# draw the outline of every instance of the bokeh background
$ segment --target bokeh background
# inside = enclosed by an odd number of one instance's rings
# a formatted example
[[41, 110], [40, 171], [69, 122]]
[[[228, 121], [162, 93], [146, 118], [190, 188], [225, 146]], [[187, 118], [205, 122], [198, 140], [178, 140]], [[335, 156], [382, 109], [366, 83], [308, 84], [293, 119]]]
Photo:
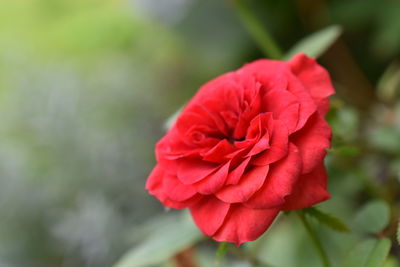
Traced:
[[[93, 267], [112, 266], [131, 248], [140, 247], [166, 217], [181, 216], [173, 212], [165, 214], [162, 206], [144, 190], [145, 181], [154, 164], [154, 144], [164, 133], [163, 123], [194, 94], [201, 84], [220, 74], [237, 68], [245, 63], [263, 56], [238, 19], [228, 0], [15, 0], [1, 2], [0, 15], [0, 267], [34, 266], [84, 266]], [[338, 92], [333, 101], [329, 119], [334, 131], [334, 146], [327, 159], [330, 177], [330, 190], [334, 198], [321, 206], [351, 224], [356, 210], [372, 198], [385, 199], [390, 205], [391, 221], [396, 220], [399, 202], [400, 152], [400, 2], [393, 0], [299, 0], [295, 1], [254, 0], [248, 2], [285, 51], [307, 35], [328, 25], [337, 24], [343, 26], [344, 34], [319, 60], [330, 71]], [[312, 247], [293, 217], [278, 220], [261, 241], [257, 243], [258, 259], [273, 266], [320, 266]], [[346, 237], [318, 228], [334, 258], [338, 258], [366, 234]], [[193, 253], [205, 267], [214, 262], [216, 245], [208, 240], [203, 240]], [[233, 254], [226, 258], [230, 266], [253, 266], [251, 260]], [[167, 253], [155, 266], [184, 266], [181, 262]], [[393, 247], [387, 266], [397, 266], [398, 247]], [[130, 266], [139, 266], [138, 262], [131, 262]], [[153, 248], [154, 254], [163, 248]]]

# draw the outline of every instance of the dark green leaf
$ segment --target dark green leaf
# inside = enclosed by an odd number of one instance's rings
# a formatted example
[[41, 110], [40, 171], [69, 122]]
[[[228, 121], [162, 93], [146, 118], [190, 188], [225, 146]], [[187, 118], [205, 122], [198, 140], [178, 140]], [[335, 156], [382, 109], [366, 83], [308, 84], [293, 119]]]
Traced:
[[323, 212], [318, 209], [314, 207], [304, 209], [305, 214], [306, 214], [314, 218], [320, 222], [320, 223], [325, 225], [334, 230], [341, 232], [346, 232], [349, 230], [346, 224], [343, 222], [338, 218], [333, 216], [333, 215]]
[[342, 32], [341, 26], [334, 25], [326, 28], [320, 31], [314, 33], [303, 39], [293, 46], [286, 54], [285, 59], [289, 59], [295, 55], [301, 52], [305, 53], [310, 57], [317, 58], [323, 54], [338, 38]]

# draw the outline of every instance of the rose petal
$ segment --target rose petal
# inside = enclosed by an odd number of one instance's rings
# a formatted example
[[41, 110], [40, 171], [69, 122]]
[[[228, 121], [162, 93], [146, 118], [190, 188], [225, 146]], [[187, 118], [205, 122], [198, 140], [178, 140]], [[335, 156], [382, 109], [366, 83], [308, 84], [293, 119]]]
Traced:
[[195, 187], [196, 191], [202, 194], [211, 194], [221, 189], [222, 186], [224, 185], [227, 178], [230, 164], [230, 162], [227, 162], [215, 172], [209, 175], [203, 179], [198, 182], [193, 184], [194, 188]]
[[252, 158], [251, 164], [259, 166], [264, 166], [270, 164], [279, 160], [287, 154], [288, 150], [288, 131], [286, 125], [282, 122], [278, 121], [274, 121], [274, 129], [271, 137], [270, 138], [270, 148], [264, 152]]
[[197, 192], [194, 186], [182, 184], [177, 178], [175, 175], [169, 174], [165, 174], [162, 181], [163, 181], [163, 190], [171, 201], [181, 202], [187, 200], [195, 195]]
[[211, 195], [206, 197], [201, 200], [194, 206], [190, 207], [190, 211], [193, 218], [196, 224], [205, 235], [211, 236], [219, 229], [223, 222], [229, 209], [230, 204], [223, 202]]
[[234, 242], [238, 247], [241, 243], [255, 240], [263, 234], [268, 228], [272, 223], [280, 211], [277, 209], [261, 209], [257, 210], [251, 209], [245, 207], [240, 204], [232, 204], [227, 216], [223, 224], [217, 232], [213, 235], [213, 239], [222, 242]]
[[232, 203], [239, 203], [247, 201], [263, 184], [266, 178], [269, 169], [269, 165], [259, 167], [255, 166], [243, 175], [238, 183], [234, 185], [230, 185], [225, 187], [219, 191], [215, 194], [219, 199], [225, 202]]
[[245, 77], [244, 85], [244, 91], [245, 95], [241, 105], [243, 105], [241, 114], [239, 116], [238, 122], [233, 132], [233, 138], [237, 140], [242, 138], [245, 136], [251, 122], [260, 112], [261, 105], [262, 101], [260, 93], [261, 88], [262, 84], [258, 82], [252, 77], [249, 78]]
[[[244, 145], [248, 141], [255, 140], [247, 145], [253, 144], [251, 150], [247, 153], [246, 157], [252, 156], [257, 154], [269, 148], [271, 146], [269, 141], [270, 137], [269, 131], [273, 131], [272, 113], [268, 112], [269, 113], [263, 113], [259, 115], [252, 120], [247, 134], [246, 139], [243, 143]], [[242, 142], [238, 142], [238, 143], [234, 145], [240, 146]]]
[[160, 201], [165, 206], [172, 209], [184, 209], [190, 207], [194, 205], [201, 200], [203, 196], [202, 196], [199, 194], [197, 194], [190, 198], [184, 201], [178, 202], [171, 200], [165, 193], [162, 193], [155, 195]]
[[163, 169], [159, 166], [161, 165], [156, 165], [151, 172], [146, 182], [145, 189], [150, 191], [154, 191], [157, 190], [161, 187], [162, 183], [162, 179], [164, 175]]
[[282, 90], [274, 89], [265, 94], [263, 100], [264, 106], [263, 110], [270, 112], [272, 112], [275, 120], [283, 121], [291, 134], [293, 132], [297, 129], [297, 127], [299, 121], [300, 111], [300, 106], [299, 99], [294, 95], [285, 89], [286, 90]]
[[234, 170], [230, 172], [226, 181], [226, 185], [231, 185], [236, 184], [238, 183], [246, 168], [251, 158], [252, 157], [247, 157], [249, 158], [245, 158]]
[[299, 150], [293, 144], [289, 144], [289, 152], [287, 156], [279, 161], [272, 164], [269, 172], [264, 184], [248, 201], [244, 203], [245, 206], [250, 208], [259, 209], [273, 208], [283, 204], [285, 201], [284, 197], [290, 194], [294, 185], [298, 179], [298, 178], [301, 173], [301, 169], [302, 165]]
[[314, 169], [317, 165], [321, 163], [326, 154], [326, 150], [325, 149], [330, 147], [331, 135], [331, 130], [329, 126], [325, 120], [321, 116], [317, 111], [310, 118], [307, 122], [305, 126], [298, 132], [290, 136], [290, 140], [299, 148], [302, 158], [303, 166], [303, 173], [307, 173]]
[[326, 99], [331, 95], [335, 93], [330, 77], [328, 72], [317, 63], [316, 60], [308, 57], [305, 54], [301, 53], [292, 58], [289, 63], [293, 72], [308, 90], [315, 101], [322, 116], [324, 116], [328, 110], [329, 106], [329, 103]]
[[330, 198], [330, 196], [326, 189], [327, 183], [327, 176], [325, 168], [322, 163], [311, 172], [307, 174], [300, 176], [297, 182], [293, 188], [292, 194], [285, 199], [286, 201], [282, 208], [284, 210], [293, 210], [302, 209], [317, 204]]
[[[181, 209], [189, 207], [193, 205], [198, 202], [201, 198], [200, 194], [196, 194], [191, 195], [191, 192], [187, 191], [182, 191], [182, 195], [177, 189], [173, 195], [177, 197], [177, 199], [181, 198], [181, 201], [177, 201], [170, 198], [166, 193], [166, 189], [164, 188], [165, 182], [165, 177], [169, 175], [164, 170], [160, 165], [156, 165], [156, 166], [151, 173], [146, 183], [146, 188], [150, 194], [154, 195], [158, 199], [167, 207], [177, 209]], [[187, 188], [184, 189], [187, 190]]]
[[192, 184], [199, 181], [203, 179], [214, 171], [218, 169], [220, 165], [218, 164], [207, 162], [197, 159], [183, 158], [178, 161], [178, 167], [177, 176], [180, 181], [185, 184]]
[[203, 160], [211, 162], [219, 163], [223, 163], [226, 162], [226, 158], [233, 152], [235, 151], [235, 147], [230, 144], [227, 139], [223, 139], [215, 146], [210, 150], [206, 151], [206, 152], [203, 156]]
[[301, 82], [291, 73], [287, 75], [289, 80], [288, 87], [288, 91], [294, 95], [295, 95], [298, 100], [299, 105], [298, 116], [298, 122], [294, 131], [301, 129], [307, 121], [310, 116], [317, 110], [317, 106], [310, 94]]
[[296, 103], [287, 107], [285, 110], [280, 113], [277, 120], [281, 122], [285, 125], [288, 130], [289, 135], [290, 134], [297, 130], [297, 126], [299, 123], [300, 104]]

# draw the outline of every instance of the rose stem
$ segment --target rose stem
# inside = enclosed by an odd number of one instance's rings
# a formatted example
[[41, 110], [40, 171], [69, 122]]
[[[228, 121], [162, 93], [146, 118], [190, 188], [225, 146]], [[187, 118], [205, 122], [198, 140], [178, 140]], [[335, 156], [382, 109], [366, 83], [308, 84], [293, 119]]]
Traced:
[[282, 59], [283, 55], [282, 51], [266, 29], [254, 14], [246, 3], [242, 0], [231, 0], [232, 5], [239, 17], [249, 33], [253, 38], [259, 46], [266, 56], [272, 59]]
[[316, 233], [314, 231], [311, 227], [306, 218], [304, 215], [304, 212], [301, 210], [297, 210], [296, 213], [300, 219], [309, 236], [313, 243], [316, 248], [324, 267], [330, 267], [330, 264], [326, 253], [323, 248], [321, 243], [317, 237]]

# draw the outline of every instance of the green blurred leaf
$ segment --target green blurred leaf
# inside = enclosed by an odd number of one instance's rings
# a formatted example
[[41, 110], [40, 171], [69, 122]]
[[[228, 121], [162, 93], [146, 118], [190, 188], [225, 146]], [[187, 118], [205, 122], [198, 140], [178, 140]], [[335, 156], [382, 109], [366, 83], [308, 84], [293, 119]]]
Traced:
[[368, 135], [369, 140], [373, 146], [384, 151], [386, 151], [390, 153], [398, 153], [399, 150], [400, 152], [400, 141], [399, 134], [398, 130], [394, 127], [391, 127], [387, 126], [385, 127], [376, 127], [372, 129]]
[[397, 241], [400, 245], [400, 221], [399, 221], [397, 229], [397, 236], [396, 234], [397, 238]]
[[221, 260], [226, 254], [228, 249], [229, 243], [225, 242], [221, 242], [219, 246], [216, 253], [216, 261], [218, 265]]
[[388, 238], [380, 239], [372, 239], [372, 238], [363, 241], [357, 245], [354, 249], [353, 248], [345, 259], [344, 263], [344, 267], [377, 267], [381, 266], [384, 262], [389, 252], [391, 244], [390, 240]]
[[332, 149], [329, 150], [329, 152], [339, 156], [346, 156], [351, 157], [356, 156], [360, 154], [360, 150], [358, 147], [349, 145], [344, 145], [342, 146], [336, 147]]
[[165, 222], [157, 222], [157, 225], [163, 225], [158, 228], [154, 229], [152, 233], [138, 245], [125, 254], [115, 265], [115, 267], [136, 267], [156, 265], [161, 263], [167, 260], [171, 257], [200, 240], [203, 236], [198, 230], [188, 216], [183, 217], [178, 215], [174, 220], [171, 220], [170, 216], [166, 216]]
[[295, 55], [302, 52], [310, 57], [317, 58], [323, 54], [338, 38], [342, 32], [341, 26], [333, 25], [312, 34], [301, 40], [290, 49], [285, 55], [285, 59], [289, 59]]
[[380, 99], [386, 101], [392, 101], [396, 99], [396, 95], [398, 95], [400, 91], [400, 63], [398, 62], [393, 62], [393, 63], [389, 65], [389, 66], [382, 75], [377, 84], [377, 94]]
[[400, 266], [400, 264], [398, 260], [393, 256], [389, 255], [382, 266], [383, 267], [396, 267]]
[[314, 207], [311, 207], [303, 210], [308, 215], [314, 218], [320, 222], [322, 224], [334, 230], [341, 232], [345, 232], [349, 231], [347, 225], [338, 218], [330, 214], [321, 211]]
[[342, 106], [337, 108], [334, 118], [331, 120], [330, 124], [331, 124], [334, 136], [339, 138], [346, 142], [353, 143], [352, 141], [357, 138], [358, 129], [360, 124], [359, 114], [356, 109], [350, 106]]
[[373, 249], [375, 245], [376, 241], [375, 239], [368, 239], [363, 241], [354, 247], [349, 253], [345, 259], [344, 262], [343, 266], [346, 267], [364, 267], [366, 264], [368, 259], [368, 255]]
[[363, 231], [371, 233], [377, 233], [383, 230], [387, 226], [389, 222], [390, 212], [389, 206], [383, 201], [379, 200], [375, 200], [368, 203], [357, 213], [355, 217], [354, 224], [357, 230]]
[[391, 245], [391, 241], [387, 238], [382, 238], [384, 239], [377, 240], [377, 241], [373, 249], [370, 253], [367, 262], [366, 267], [377, 267], [381, 266], [384, 262], [389, 252]]

